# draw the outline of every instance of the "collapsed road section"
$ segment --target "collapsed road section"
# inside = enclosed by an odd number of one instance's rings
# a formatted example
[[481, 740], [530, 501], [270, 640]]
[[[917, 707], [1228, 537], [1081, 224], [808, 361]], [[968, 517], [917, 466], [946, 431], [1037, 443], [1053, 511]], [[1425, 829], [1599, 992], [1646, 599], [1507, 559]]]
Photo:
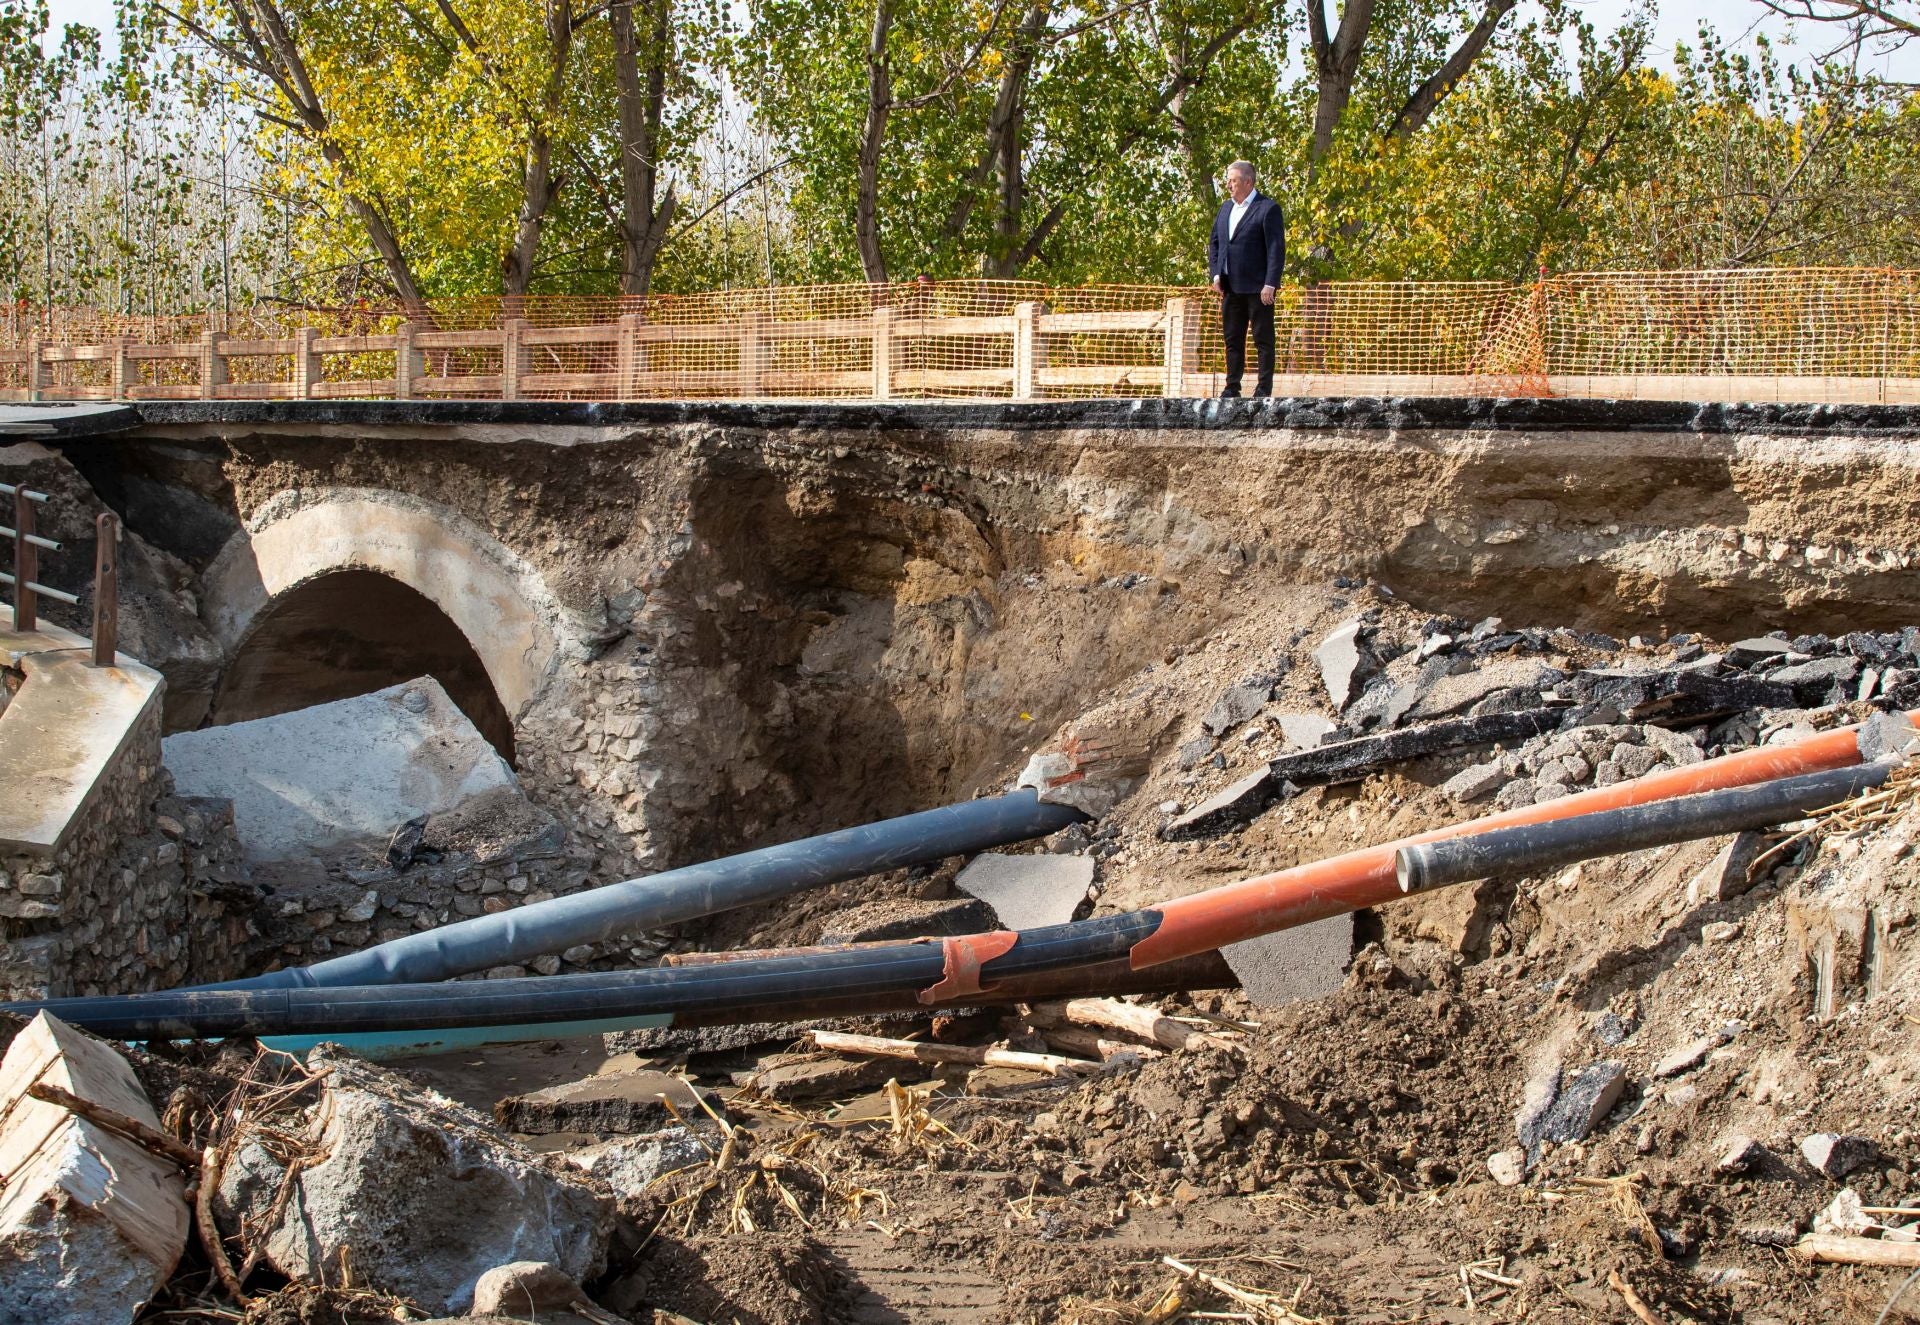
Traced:
[[[1887, 418], [1695, 411], [1680, 420], [1563, 417], [1490, 411], [1277, 407], [1120, 423], [1093, 410], [919, 412], [916, 425], [736, 410], [495, 416], [465, 435], [413, 412], [156, 415], [101, 441], [9, 447], [0, 463], [41, 494], [63, 584], [107, 505], [124, 513], [122, 672], [144, 686], [119, 735], [97, 722], [56, 832], [0, 861], [11, 1053], [0, 1077], [0, 1150], [9, 1162], [0, 1286], [38, 1320], [516, 1318], [696, 1322], [1813, 1320], [1898, 1319], [1919, 1209], [1907, 1048], [1920, 996], [1911, 950], [1920, 634], [1911, 624], [1911, 479]], [[0, 738], [20, 739], [65, 636], [54, 604], [33, 639], [8, 634]]]

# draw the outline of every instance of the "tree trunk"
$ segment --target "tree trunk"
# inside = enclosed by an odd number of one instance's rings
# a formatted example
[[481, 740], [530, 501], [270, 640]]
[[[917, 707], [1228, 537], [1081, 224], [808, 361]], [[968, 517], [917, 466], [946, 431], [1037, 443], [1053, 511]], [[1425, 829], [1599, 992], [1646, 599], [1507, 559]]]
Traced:
[[878, 213], [879, 167], [885, 141], [887, 121], [892, 105], [891, 71], [886, 50], [893, 15], [892, 0], [875, 0], [867, 57], [868, 75], [868, 105], [859, 149], [856, 209], [856, 243], [867, 282], [883, 285], [889, 278], [880, 241]]
[[1342, 13], [1337, 30], [1329, 37], [1323, 0], [1308, 0], [1310, 43], [1316, 78], [1316, 104], [1310, 148], [1310, 173], [1331, 148], [1337, 126], [1350, 100], [1373, 15], [1373, 0], [1351, 0]]
[[548, 46], [548, 65], [539, 109], [528, 125], [528, 140], [524, 158], [522, 199], [513, 241], [502, 260], [502, 294], [516, 303], [528, 293], [534, 272], [539, 242], [545, 219], [563, 181], [553, 170], [551, 127], [560, 112], [572, 44], [573, 24], [570, 0], [548, 0], [545, 11]]
[[671, 185], [655, 210], [659, 171], [658, 152], [663, 121], [668, 62], [671, 57], [671, 0], [645, 0], [649, 11], [644, 80], [641, 74], [641, 46], [633, 20], [633, 0], [618, 0], [609, 10], [619, 97], [622, 199], [622, 295], [643, 296], [649, 292], [652, 271], [678, 203]]
[[1038, 39], [1044, 30], [1047, 14], [1047, 0], [1042, 0], [1030, 9], [1018, 28], [1011, 55], [1004, 63], [994, 105], [990, 114], [981, 155], [973, 171], [962, 181], [946, 224], [946, 236], [957, 242], [963, 235], [980, 192], [993, 175], [1007, 127], [1016, 117], [1037, 52]]

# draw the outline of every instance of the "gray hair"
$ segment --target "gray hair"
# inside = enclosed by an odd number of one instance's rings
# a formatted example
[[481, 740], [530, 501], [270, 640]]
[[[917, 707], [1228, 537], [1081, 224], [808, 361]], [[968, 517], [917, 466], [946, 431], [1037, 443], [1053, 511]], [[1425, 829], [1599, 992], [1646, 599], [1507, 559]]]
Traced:
[[1245, 176], [1249, 183], [1257, 182], [1257, 173], [1253, 164], [1245, 160], [1235, 160], [1227, 166], [1227, 173], [1242, 172]]

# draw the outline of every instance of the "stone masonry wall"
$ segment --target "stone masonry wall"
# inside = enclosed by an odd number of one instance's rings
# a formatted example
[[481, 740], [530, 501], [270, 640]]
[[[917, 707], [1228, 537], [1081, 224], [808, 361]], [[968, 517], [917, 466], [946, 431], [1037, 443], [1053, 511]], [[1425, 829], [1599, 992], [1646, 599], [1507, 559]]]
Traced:
[[250, 919], [255, 894], [240, 863], [229, 802], [175, 797], [160, 761], [160, 718], [157, 706], [141, 719], [66, 841], [50, 856], [21, 853], [0, 855], [0, 994], [13, 998], [136, 992], [237, 975], [260, 944]]

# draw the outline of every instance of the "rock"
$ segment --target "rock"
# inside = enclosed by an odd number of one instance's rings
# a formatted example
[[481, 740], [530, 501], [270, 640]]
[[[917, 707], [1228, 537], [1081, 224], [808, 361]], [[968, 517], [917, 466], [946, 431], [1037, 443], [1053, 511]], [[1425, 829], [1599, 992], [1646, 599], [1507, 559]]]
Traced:
[[1528, 1098], [1516, 1123], [1520, 1138], [1530, 1155], [1536, 1154], [1543, 1142], [1567, 1143], [1584, 1139], [1616, 1105], [1626, 1085], [1625, 1066], [1618, 1061], [1601, 1061], [1567, 1077], [1556, 1067], [1529, 1083]]
[[974, 857], [954, 879], [955, 887], [990, 906], [1004, 928], [1020, 930], [1067, 923], [1086, 897], [1094, 876], [1094, 860], [1088, 855], [1010, 855], [986, 851]]
[[1182, 744], [1177, 753], [1177, 765], [1183, 771], [1191, 770], [1202, 762], [1212, 753], [1213, 743], [1210, 738], [1200, 737]]
[[1857, 738], [1861, 761], [1866, 764], [1893, 755], [1906, 753], [1919, 735], [1904, 712], [1874, 713], [1860, 725]]
[[1741, 925], [1736, 922], [1716, 921], [1702, 925], [1701, 936], [1702, 941], [1708, 943], [1721, 943], [1730, 942], [1738, 937], [1742, 931]]
[[1734, 1175], [1748, 1172], [1764, 1161], [1768, 1155], [1766, 1148], [1752, 1137], [1744, 1134], [1735, 1134], [1726, 1138], [1719, 1150], [1715, 1165], [1716, 1172], [1725, 1175]]
[[1653, 1067], [1653, 1076], [1660, 1078], [1675, 1076], [1693, 1069], [1705, 1060], [1712, 1050], [1729, 1042], [1746, 1029], [1745, 1022], [1730, 1022], [1715, 1030], [1669, 1052]]
[[519, 1261], [493, 1268], [481, 1276], [474, 1289], [471, 1316], [499, 1316], [511, 1319], [550, 1320], [555, 1312], [577, 1311], [590, 1319], [597, 1314], [609, 1321], [618, 1319], [594, 1307], [577, 1281], [558, 1267], [548, 1262]]
[[1518, 1185], [1525, 1180], [1527, 1155], [1525, 1150], [1516, 1147], [1491, 1154], [1486, 1162], [1489, 1171], [1499, 1185], [1507, 1187]]
[[1231, 827], [1251, 821], [1276, 800], [1279, 786], [1267, 768], [1259, 768], [1171, 821], [1161, 833], [1166, 840], [1179, 841], [1217, 835]]
[[1804, 1138], [1800, 1144], [1801, 1154], [1808, 1164], [1831, 1179], [1839, 1180], [1873, 1160], [1879, 1150], [1870, 1138], [1852, 1134], [1817, 1133]]
[[185, 1183], [178, 1167], [132, 1142], [25, 1093], [37, 1081], [54, 1086], [159, 1130], [160, 1121], [126, 1061], [114, 1049], [42, 1013], [15, 1037], [0, 1065], [0, 1153], [6, 1157], [5, 1187], [0, 1192], [0, 1320], [36, 1325], [119, 1325], [128, 1322], [170, 1276], [186, 1245], [189, 1222]]
[[1267, 673], [1250, 678], [1236, 685], [1224, 693], [1202, 719], [1202, 725], [1211, 734], [1217, 737], [1258, 713], [1271, 697], [1275, 678]]
[[1740, 641], [1728, 647], [1724, 654], [1727, 664], [1738, 667], [1749, 667], [1756, 663], [1782, 658], [1790, 649], [1789, 642], [1770, 636], [1764, 636]]
[[[217, 1207], [227, 1228], [244, 1219], [271, 1267], [289, 1278], [334, 1283], [350, 1270], [356, 1284], [405, 1297], [434, 1313], [462, 1312], [471, 1305], [479, 1279], [490, 1268], [518, 1261], [549, 1262], [575, 1281], [588, 1280], [603, 1268], [614, 1202], [581, 1179], [568, 1178], [498, 1132], [474, 1112], [362, 1061], [320, 1049], [309, 1059], [312, 1066], [329, 1068], [314, 1115], [321, 1129], [313, 1151], [324, 1158], [288, 1179], [286, 1167], [256, 1141], [243, 1145], [223, 1174]], [[270, 1223], [276, 1195], [288, 1180], [293, 1193]]]
[[1791, 1222], [1786, 1224], [1746, 1225], [1736, 1227], [1735, 1236], [1748, 1245], [1783, 1248], [1792, 1246], [1799, 1237], [1799, 1227]]
[[567, 1153], [567, 1162], [601, 1180], [620, 1197], [638, 1199], [656, 1179], [664, 1174], [699, 1163], [715, 1152], [684, 1127], [673, 1127], [648, 1135], [623, 1138]]
[[1310, 749], [1318, 746], [1325, 737], [1338, 729], [1338, 725], [1330, 719], [1315, 714], [1281, 713], [1274, 716], [1286, 745], [1298, 749]]
[[1362, 679], [1364, 657], [1360, 641], [1362, 622], [1357, 617], [1344, 623], [1328, 635], [1313, 653], [1331, 704], [1336, 713], [1344, 709], [1354, 696], [1356, 681]]
[[682, 1117], [701, 1114], [697, 1089], [681, 1078], [654, 1071], [638, 1071], [596, 1076], [497, 1101], [493, 1113], [498, 1126], [516, 1133], [544, 1135], [560, 1132], [633, 1135], [655, 1133], [676, 1121], [663, 1100], [670, 1100]]
[[1758, 832], [1740, 832], [1688, 881], [1685, 899], [1689, 907], [1726, 900], [1743, 895], [1754, 885], [1747, 875], [1753, 862], [1766, 848], [1766, 838]]
[[1467, 767], [1443, 783], [1440, 789], [1443, 793], [1463, 803], [1479, 800], [1495, 793], [1508, 781], [1508, 775], [1499, 760]]
[[1593, 1035], [1604, 1047], [1615, 1047], [1629, 1039], [1638, 1028], [1637, 1022], [1607, 1009], [1596, 1018], [1593, 1027]]

